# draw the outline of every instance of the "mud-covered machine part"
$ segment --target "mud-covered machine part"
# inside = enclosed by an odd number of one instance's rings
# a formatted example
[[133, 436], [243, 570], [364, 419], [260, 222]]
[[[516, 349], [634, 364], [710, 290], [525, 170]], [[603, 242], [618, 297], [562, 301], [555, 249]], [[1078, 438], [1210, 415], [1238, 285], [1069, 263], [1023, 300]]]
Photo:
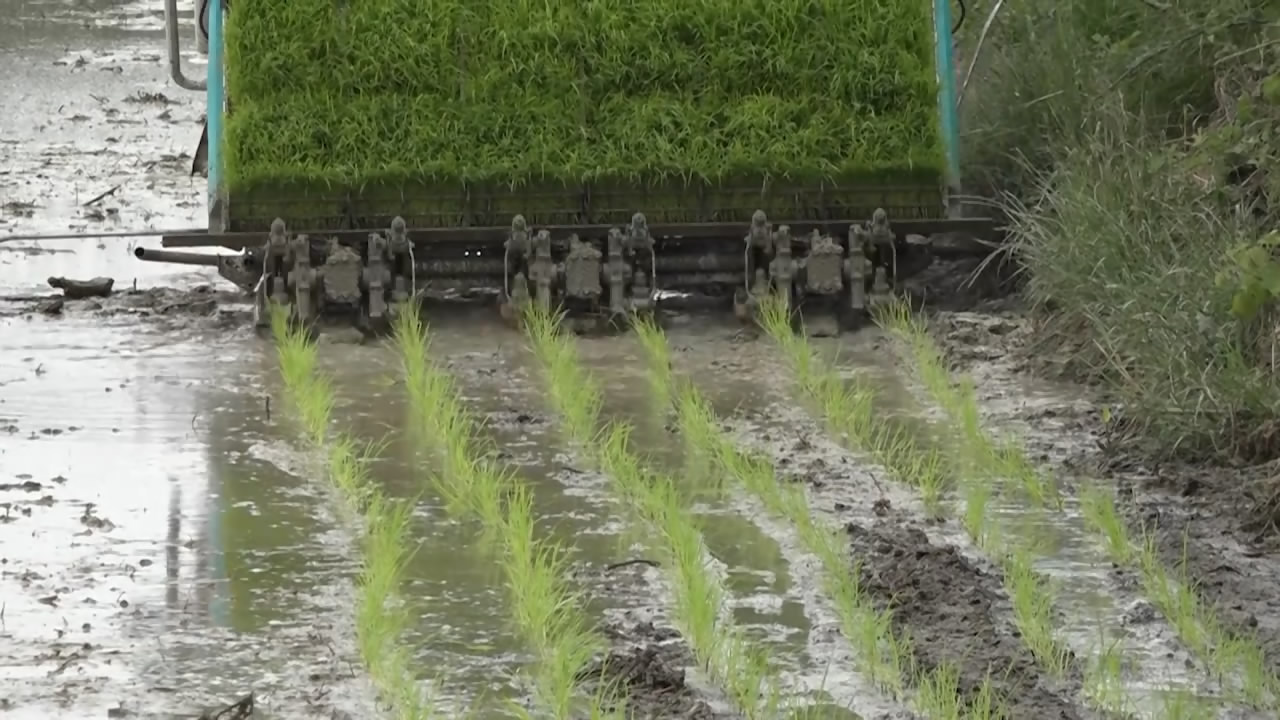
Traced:
[[268, 303], [287, 305], [300, 322], [346, 314], [358, 326], [374, 332], [385, 329], [401, 305], [431, 294], [482, 290], [498, 291], [502, 313], [513, 318], [529, 302], [583, 316], [615, 320], [654, 310], [660, 291], [726, 298], [743, 321], [749, 319], [762, 294], [777, 293], [801, 307], [833, 311], [846, 327], [863, 319], [879, 268], [893, 286], [930, 265], [935, 253], [924, 232], [990, 224], [983, 221], [914, 220], [892, 223], [884, 209], [877, 209], [870, 220], [774, 225], [763, 211], [756, 211], [750, 223], [695, 223], [652, 228], [640, 212], [625, 226], [572, 226], [534, 227], [518, 214], [507, 228], [466, 228], [411, 230], [398, 216], [385, 231], [332, 230], [313, 234], [292, 234], [278, 218], [266, 235], [251, 232], [165, 238], [164, 245], [184, 247], [218, 245], [243, 251], [238, 255], [210, 255], [139, 248], [135, 253], [140, 260], [214, 266], [220, 274], [254, 296], [260, 324], [267, 322]]

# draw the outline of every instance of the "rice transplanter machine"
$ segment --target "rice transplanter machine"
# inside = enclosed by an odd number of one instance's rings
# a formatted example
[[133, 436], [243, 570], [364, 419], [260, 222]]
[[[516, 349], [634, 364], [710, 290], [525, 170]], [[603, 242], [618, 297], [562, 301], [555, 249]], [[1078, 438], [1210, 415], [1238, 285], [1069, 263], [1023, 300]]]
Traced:
[[[499, 203], [464, 188], [450, 212], [423, 213], [412, 208], [393, 214], [349, 192], [307, 201], [304, 213], [284, 194], [276, 201], [239, 197], [223, 189], [224, 120], [228, 105], [224, 74], [224, 31], [228, 0], [194, 0], [195, 46], [208, 60], [206, 76], [194, 79], [183, 72], [177, 0], [164, 0], [168, 56], [172, 79], [180, 88], [205, 93], [208, 113], [192, 173], [207, 173], [208, 229], [163, 236], [162, 249], [136, 248], [139, 260], [216, 266], [219, 274], [254, 296], [257, 322], [267, 323], [267, 302], [287, 303], [301, 321], [343, 314], [370, 331], [385, 327], [399, 305], [428, 294], [493, 290], [508, 313], [529, 302], [561, 307], [581, 316], [609, 317], [652, 309], [663, 291], [721, 297], [744, 317], [763, 293], [779, 292], [806, 310], [827, 310], [849, 326], [864, 317], [880, 267], [891, 285], [926, 267], [937, 253], [930, 238], [947, 232], [979, 238], [995, 234], [992, 219], [960, 217], [957, 111], [951, 0], [933, 0], [934, 46], [939, 90], [938, 107], [945, 158], [943, 181], [930, 186], [835, 188], [772, 184], [766, 187], [690, 189], [683, 207], [624, 207], [606, 189], [585, 187], [559, 198], [540, 198], [537, 207], [561, 209], [509, 215], [510, 197]], [[176, 249], [219, 246], [237, 253], [212, 255]], [[771, 217], [760, 207], [778, 207], [778, 197], [786, 198], [787, 216]]]

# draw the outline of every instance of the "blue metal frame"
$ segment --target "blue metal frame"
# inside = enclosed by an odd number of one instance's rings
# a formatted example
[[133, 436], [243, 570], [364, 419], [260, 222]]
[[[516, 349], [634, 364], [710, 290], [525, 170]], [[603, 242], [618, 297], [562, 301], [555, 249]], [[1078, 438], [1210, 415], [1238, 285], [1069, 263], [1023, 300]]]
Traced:
[[953, 51], [951, 0], [933, 0], [935, 44], [935, 62], [939, 89], [938, 97], [940, 124], [945, 160], [945, 180], [949, 192], [958, 192], [960, 187], [959, 128], [956, 95], [956, 69]]
[[221, 144], [225, 103], [224, 42], [224, 16], [222, 0], [210, 0], [208, 7], [208, 60], [206, 101], [207, 105], [206, 113], [208, 134], [207, 147], [209, 207], [211, 211], [220, 206], [217, 202], [222, 186], [222, 149]]

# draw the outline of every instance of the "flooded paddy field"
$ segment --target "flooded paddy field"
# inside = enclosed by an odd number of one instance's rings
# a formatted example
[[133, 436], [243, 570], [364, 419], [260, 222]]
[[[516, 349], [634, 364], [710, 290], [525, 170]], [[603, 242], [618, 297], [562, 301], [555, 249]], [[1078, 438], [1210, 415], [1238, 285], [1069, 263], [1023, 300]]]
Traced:
[[[1032, 571], [1052, 588], [1052, 608], [1032, 613], [1006, 558], [967, 526], [960, 481], [943, 491], [940, 510], [803, 398], [775, 342], [724, 315], [663, 314], [674, 372], [691, 380], [732, 445], [765, 460], [782, 486], [802, 490], [812, 516], [832, 532], [868, 609], [891, 612], [884, 638], [907, 638], [897, 683], [876, 671], [837, 591], [802, 526], [779, 515], [742, 482], [692, 501], [709, 574], [725, 589], [724, 615], [763, 656], [788, 706], [760, 717], [978, 718], [984, 687], [1011, 718], [1275, 718], [1280, 630], [1280, 561], [1248, 472], [1127, 465], [1104, 451], [1101, 406], [1081, 387], [1033, 379], [1027, 371], [1028, 322], [1015, 311], [982, 309], [939, 314], [929, 329], [974, 381], [983, 422], [994, 433], [1018, 433], [1032, 460], [1057, 482], [1061, 502], [1047, 510], [1017, 493], [995, 493], [982, 509], [1007, 546], [1026, 549]], [[254, 697], [254, 718], [374, 718], [386, 714], [358, 652], [353, 579], [360, 567], [359, 532], [342, 518], [296, 426], [272, 342], [252, 332], [248, 302], [212, 272], [137, 262], [125, 240], [0, 243], [0, 715], [17, 718], [192, 717]], [[205, 185], [188, 177], [203, 101], [167, 81], [159, 8], [150, 2], [0, 2], [0, 104], [0, 238], [9, 233], [199, 225]], [[682, 629], [673, 576], [609, 478], [568, 440], [529, 339], [483, 306], [429, 306], [432, 358], [454, 378], [467, 407], [483, 421], [497, 460], [530, 488], [537, 533], [568, 550], [565, 576], [608, 645], [605, 675], [629, 682], [628, 701], [639, 717], [742, 717], [732, 693], [696, 660], [695, 640]], [[332, 331], [319, 340], [320, 366], [334, 380], [337, 422], [361, 439], [382, 443], [369, 475], [388, 496], [412, 501], [411, 556], [401, 589], [412, 620], [406, 639], [415, 677], [444, 716], [511, 717], [534, 704], [528, 674], [533, 660], [511, 616], [502, 568], [480, 550], [475, 527], [450, 514], [429, 480], [436, 469], [411, 431], [402, 365], [392, 342], [367, 343]], [[649, 362], [635, 335], [574, 339], [582, 365], [602, 384], [604, 418], [627, 420], [645, 465], [684, 488], [701, 486], [712, 471], [689, 452], [688, 428], [650, 386]], [[908, 427], [920, 446], [950, 455], [952, 422], [932, 404], [885, 330], [874, 328], [836, 339], [813, 339], [812, 350], [845, 380], [875, 388], [875, 420]], [[1091, 487], [1108, 490], [1134, 539], [1147, 528], [1155, 558], [1261, 654], [1215, 652], [1163, 599], [1146, 568], [1117, 563], [1083, 507]], [[48, 277], [115, 279], [109, 298], [66, 301], [48, 287]], [[1027, 631], [1034, 614], [1065, 652], [1049, 661]], [[970, 706], [954, 716], [920, 699], [949, 694]], [[922, 679], [951, 679], [944, 692], [929, 693]]]

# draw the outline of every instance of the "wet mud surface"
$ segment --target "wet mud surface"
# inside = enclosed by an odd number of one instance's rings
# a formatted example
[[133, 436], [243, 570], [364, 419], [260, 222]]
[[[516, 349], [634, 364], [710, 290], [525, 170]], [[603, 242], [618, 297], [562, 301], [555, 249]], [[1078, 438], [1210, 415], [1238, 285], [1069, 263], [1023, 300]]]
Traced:
[[896, 632], [911, 636], [916, 667], [929, 672], [948, 664], [959, 672], [959, 689], [971, 701], [987, 680], [1012, 717], [1062, 720], [1084, 718], [1071, 699], [1080, 688], [1060, 689], [1039, 669], [1033, 656], [1008, 623], [1007, 599], [1001, 590], [1001, 578], [977, 567], [953, 547], [936, 545], [920, 529], [912, 527], [902, 513], [886, 510], [883, 518], [873, 524], [848, 523], [846, 532], [861, 570], [862, 586], [880, 609], [892, 608]]
[[936, 333], [961, 371], [972, 373], [979, 382], [989, 420], [1023, 434], [1035, 456], [1056, 468], [1069, 488], [1075, 478], [1096, 479], [1115, 489], [1133, 538], [1150, 531], [1165, 566], [1182, 571], [1234, 629], [1257, 637], [1274, 667], [1280, 666], [1280, 531], [1273, 525], [1280, 464], [1274, 463], [1251, 467], [1233, 467], [1152, 461], [1146, 454], [1112, 441], [1102, 424], [1104, 398], [1094, 388], [1057, 379], [1041, 383], [1059, 391], [1032, 398], [1018, 389], [1031, 377], [1060, 377], [1075, 370], [1061, 361], [1046, 358], [1030, 319], [1024, 314], [1007, 309], [991, 312], [941, 313], [932, 318]]

